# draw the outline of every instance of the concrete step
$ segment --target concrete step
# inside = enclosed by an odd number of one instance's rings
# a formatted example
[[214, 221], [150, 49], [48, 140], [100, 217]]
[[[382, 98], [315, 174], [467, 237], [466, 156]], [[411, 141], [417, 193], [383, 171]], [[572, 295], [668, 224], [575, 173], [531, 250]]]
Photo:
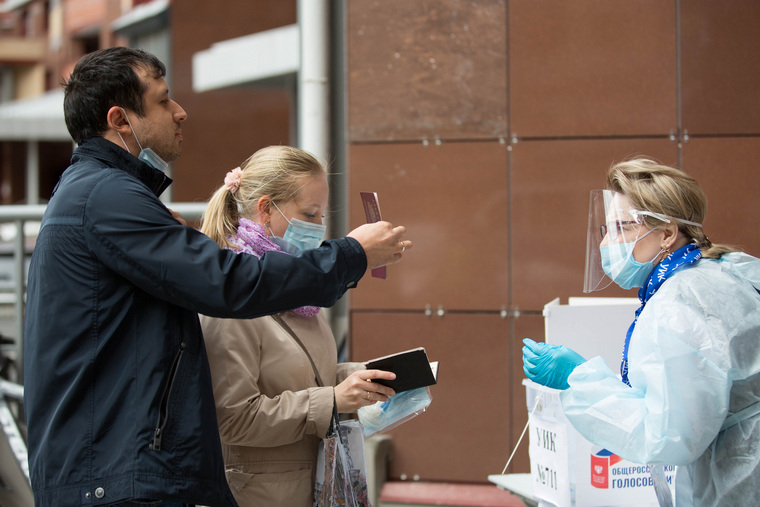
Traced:
[[390, 481], [384, 483], [379, 498], [378, 507], [412, 507], [441, 505], [455, 507], [525, 507], [524, 503], [516, 496], [493, 485], [449, 483], [423, 482]]

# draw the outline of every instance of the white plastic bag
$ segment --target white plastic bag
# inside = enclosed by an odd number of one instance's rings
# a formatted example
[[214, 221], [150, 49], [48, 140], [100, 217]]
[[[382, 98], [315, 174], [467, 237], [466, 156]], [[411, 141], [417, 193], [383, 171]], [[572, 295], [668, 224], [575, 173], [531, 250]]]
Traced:
[[364, 438], [360, 422], [356, 420], [339, 421], [335, 412], [331, 428], [326, 437], [319, 444], [313, 507], [371, 507], [369, 499], [366, 472]]

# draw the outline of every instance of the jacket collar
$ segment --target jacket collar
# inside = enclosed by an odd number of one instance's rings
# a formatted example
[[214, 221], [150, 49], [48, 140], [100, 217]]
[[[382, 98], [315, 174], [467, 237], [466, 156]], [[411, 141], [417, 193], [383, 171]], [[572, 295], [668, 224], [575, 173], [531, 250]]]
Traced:
[[85, 140], [75, 150], [72, 159], [72, 164], [80, 161], [86, 157], [91, 157], [99, 160], [111, 167], [122, 170], [136, 178], [148, 187], [157, 197], [161, 195], [165, 189], [174, 181], [161, 171], [148, 165], [107, 139], [99, 137], [94, 137]]

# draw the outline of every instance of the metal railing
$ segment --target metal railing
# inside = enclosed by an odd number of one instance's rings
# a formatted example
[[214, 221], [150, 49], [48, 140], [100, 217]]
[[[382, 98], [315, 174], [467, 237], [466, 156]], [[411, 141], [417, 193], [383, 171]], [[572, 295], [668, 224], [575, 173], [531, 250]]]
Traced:
[[[0, 223], [14, 223], [16, 231], [12, 243], [12, 281], [4, 283], [0, 281], [0, 294], [9, 294], [8, 301], [14, 305], [13, 318], [13, 337], [6, 337], [13, 340], [13, 344], [5, 346], [5, 350], [13, 353], [18, 378], [16, 382], [23, 383], [23, 344], [25, 297], [27, 276], [26, 269], [27, 259], [34, 249], [27, 248], [27, 236], [25, 232], [25, 225], [29, 222], [40, 222], [46, 208], [46, 205], [0, 205]], [[206, 207], [206, 203], [180, 202], [171, 202], [166, 205], [173, 210], [180, 213], [188, 222], [200, 220], [202, 214]]]

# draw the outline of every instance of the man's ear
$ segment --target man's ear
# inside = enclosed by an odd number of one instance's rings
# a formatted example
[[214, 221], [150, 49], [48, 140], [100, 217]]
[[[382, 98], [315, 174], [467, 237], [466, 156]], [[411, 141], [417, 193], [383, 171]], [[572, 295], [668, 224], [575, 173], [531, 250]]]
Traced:
[[117, 106], [113, 106], [108, 110], [107, 117], [107, 123], [108, 127], [122, 135], [131, 134], [131, 128], [123, 108]]

